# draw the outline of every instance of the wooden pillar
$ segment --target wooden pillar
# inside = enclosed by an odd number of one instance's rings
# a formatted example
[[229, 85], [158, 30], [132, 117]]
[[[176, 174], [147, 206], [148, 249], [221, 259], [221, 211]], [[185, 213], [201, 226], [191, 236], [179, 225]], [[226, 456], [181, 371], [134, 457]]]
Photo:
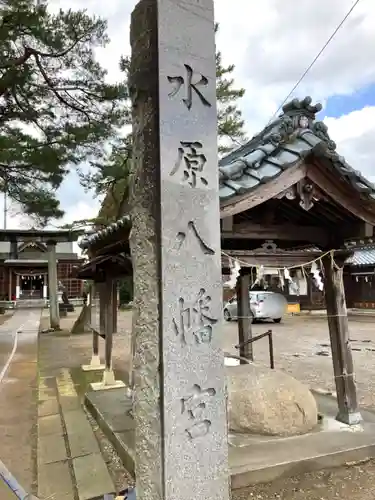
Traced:
[[104, 320], [105, 342], [105, 367], [106, 371], [112, 371], [112, 356], [113, 334], [113, 293], [113, 284], [112, 280], [108, 279], [103, 286], [104, 306]]
[[112, 286], [113, 290], [112, 291], [112, 315], [113, 329], [113, 333], [117, 332], [117, 324], [118, 316], [117, 312], [118, 306], [118, 284], [116, 280], [114, 280]]
[[94, 390], [106, 389], [116, 387], [123, 387], [126, 385], [120, 380], [116, 380], [114, 374], [112, 364], [113, 333], [114, 331], [114, 317], [113, 313], [114, 307], [113, 302], [115, 301], [116, 291], [112, 279], [108, 278], [105, 283], [100, 283], [100, 332], [105, 334], [105, 362], [102, 382], [96, 383], [92, 383], [90, 387]]
[[48, 242], [47, 246], [48, 250], [48, 275], [49, 293], [50, 315], [50, 324], [51, 328], [59, 330], [60, 328], [59, 308], [58, 303], [58, 289], [57, 270], [56, 247], [56, 242]]
[[[241, 344], [252, 338], [252, 317], [250, 305], [250, 278], [249, 274], [244, 274], [241, 272], [237, 279], [236, 294], [237, 292], [238, 322], [238, 328], [239, 344]], [[248, 343], [240, 348], [240, 356], [249, 360], [253, 361], [253, 348], [252, 343]], [[244, 364], [244, 361], [240, 362]]]
[[[93, 311], [93, 305], [97, 303], [96, 302], [97, 287], [96, 287], [95, 283], [93, 283], [90, 288], [90, 292], [89, 313], [89, 317], [90, 325], [92, 324], [93, 318], [92, 319]], [[93, 359], [94, 357], [98, 359], [99, 359], [99, 335], [95, 327], [95, 329], [92, 329], [93, 333]], [[96, 313], [97, 315], [96, 310], [95, 308], [95, 315]], [[100, 364], [100, 360], [99, 360], [99, 364]], [[95, 306], [96, 309], [96, 305]]]
[[323, 258], [324, 272], [324, 287], [332, 355], [334, 373], [338, 404], [338, 410], [337, 420], [350, 425], [354, 425], [360, 423], [362, 419], [359, 411], [354, 373], [351, 347], [349, 337], [348, 321], [343, 279], [343, 273], [344, 257], [334, 257], [334, 261], [330, 255]]
[[99, 293], [99, 331], [101, 335], [105, 335], [105, 300], [106, 302], [105, 293], [105, 283], [101, 283], [97, 285]]
[[9, 269], [9, 284], [8, 282], [9, 288], [9, 296], [8, 298], [10, 302], [12, 299], [12, 277], [13, 273], [12, 269]]
[[87, 365], [82, 365], [82, 371], [95, 371], [104, 370], [105, 366], [104, 364], [101, 364], [99, 353], [99, 336], [97, 330], [98, 326], [97, 324], [93, 325], [95, 318], [93, 317], [96, 313], [96, 309], [94, 306], [96, 302], [96, 286], [94, 282], [90, 287], [87, 304], [86, 307], [88, 308], [87, 319], [92, 331], [92, 355], [90, 363]]

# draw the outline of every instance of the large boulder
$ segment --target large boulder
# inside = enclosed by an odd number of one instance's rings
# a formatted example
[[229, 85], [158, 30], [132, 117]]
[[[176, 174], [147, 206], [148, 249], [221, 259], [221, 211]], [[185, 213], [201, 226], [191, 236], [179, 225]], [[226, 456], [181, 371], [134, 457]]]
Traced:
[[237, 432], [264, 435], [289, 436], [304, 434], [310, 431], [318, 424], [318, 411], [315, 399], [307, 387], [286, 373], [261, 366], [252, 363], [242, 365], [226, 367], [228, 394], [228, 412], [229, 430]]

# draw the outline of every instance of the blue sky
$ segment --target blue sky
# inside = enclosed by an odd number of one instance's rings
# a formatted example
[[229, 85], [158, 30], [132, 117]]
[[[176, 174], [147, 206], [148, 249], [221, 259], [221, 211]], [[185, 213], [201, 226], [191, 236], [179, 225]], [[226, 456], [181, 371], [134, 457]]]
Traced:
[[[355, 0], [284, 0], [264, 0], [260, 1], [238, 0], [215, 0], [215, 19], [221, 24], [217, 44], [223, 55], [224, 63], [235, 64], [234, 82], [247, 90], [240, 104], [246, 123], [247, 132], [250, 137], [262, 129], [335, 29], [353, 4]], [[321, 102], [325, 108], [318, 116], [327, 123], [331, 137], [337, 144], [337, 149], [353, 167], [375, 181], [375, 45], [374, 41], [375, 25], [375, 12], [373, 0], [361, 0], [350, 17], [293, 95], [302, 98], [310, 94], [315, 102]], [[137, 0], [113, 0], [106, 2], [99, 0], [50, 0], [50, 8], [86, 8], [90, 13], [107, 18], [111, 43], [107, 48], [97, 51], [97, 57], [108, 70], [109, 80], [114, 81], [119, 80], [118, 61], [121, 54], [130, 54], [128, 39], [131, 12]], [[64, 222], [96, 216], [100, 201], [83, 192], [76, 175], [72, 174], [64, 182], [59, 192], [62, 206], [66, 211]], [[14, 216], [10, 222], [13, 227], [28, 224], [23, 216]]]
[[343, 95], [332, 96], [328, 98], [321, 116], [328, 116], [337, 118], [341, 116], [346, 115], [353, 111], [362, 109], [366, 106], [375, 106], [375, 84], [371, 84], [362, 88], [350, 95]]

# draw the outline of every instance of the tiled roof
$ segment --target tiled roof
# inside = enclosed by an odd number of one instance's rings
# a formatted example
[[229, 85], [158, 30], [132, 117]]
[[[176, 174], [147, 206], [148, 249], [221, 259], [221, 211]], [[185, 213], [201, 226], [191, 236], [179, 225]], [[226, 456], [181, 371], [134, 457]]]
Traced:
[[129, 216], [123, 216], [123, 217], [99, 231], [91, 233], [92, 234], [87, 234], [80, 240], [79, 245], [81, 249], [86, 249], [100, 240], [103, 239], [116, 231], [121, 228], [124, 228], [129, 225], [129, 229], [131, 224]]
[[219, 163], [219, 195], [222, 203], [235, 196], [249, 192], [258, 186], [278, 176], [281, 172], [313, 152], [328, 159], [335, 169], [366, 197], [375, 199], [375, 187], [357, 171], [352, 168], [336, 151], [336, 145], [329, 137], [327, 127], [323, 122], [315, 121], [315, 116], [322, 108], [321, 104], [311, 105], [312, 100], [309, 96], [302, 100], [295, 99], [283, 107], [283, 114], [260, 133], [243, 146], [222, 159]]
[[370, 246], [370, 247], [358, 250], [356, 250], [352, 256], [346, 261], [346, 263], [351, 265], [358, 266], [375, 265], [375, 246]]
[[[332, 166], [342, 177], [347, 179], [365, 197], [375, 200], [375, 186], [362, 176], [360, 172], [354, 170], [336, 151], [336, 145], [329, 137], [327, 127], [323, 122], [315, 120], [315, 116], [322, 108], [321, 104], [311, 105], [312, 99], [308, 97], [302, 100], [295, 99], [283, 106], [283, 114], [270, 124], [259, 134], [255, 136], [246, 144], [220, 160], [219, 165], [219, 196], [222, 204], [238, 195], [250, 192], [258, 186], [276, 177], [283, 171], [308, 155], [313, 153], [328, 160]], [[85, 249], [109, 234], [130, 223], [129, 217], [125, 216], [101, 231], [84, 237], [80, 243], [80, 247]]]

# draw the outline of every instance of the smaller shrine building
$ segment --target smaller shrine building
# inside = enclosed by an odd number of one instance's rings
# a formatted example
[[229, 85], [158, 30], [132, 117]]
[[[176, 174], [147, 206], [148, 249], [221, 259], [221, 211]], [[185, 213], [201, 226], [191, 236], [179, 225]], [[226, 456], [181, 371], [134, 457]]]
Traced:
[[74, 277], [74, 268], [81, 265], [83, 261], [73, 249], [73, 243], [78, 239], [79, 233], [68, 231], [51, 231], [31, 229], [27, 230], [10, 230], [0, 230], [0, 300], [16, 300], [49, 299], [48, 276], [48, 245], [54, 245], [56, 253], [57, 275], [57, 280], [66, 290], [68, 297], [78, 297], [82, 295], [83, 289], [83, 281]]

